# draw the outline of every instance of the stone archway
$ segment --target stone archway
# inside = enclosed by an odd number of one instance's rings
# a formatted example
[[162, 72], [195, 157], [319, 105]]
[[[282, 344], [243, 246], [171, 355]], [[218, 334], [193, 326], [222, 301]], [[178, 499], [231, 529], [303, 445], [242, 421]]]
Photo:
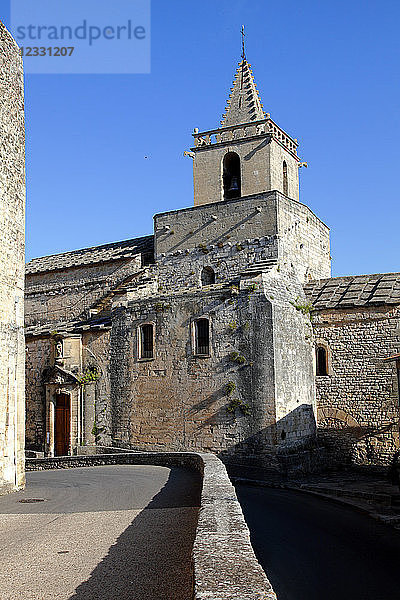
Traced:
[[360, 425], [357, 420], [352, 417], [352, 416], [341, 409], [337, 408], [322, 408], [318, 407], [317, 412], [317, 419], [318, 427], [325, 428], [330, 428], [328, 424], [331, 423], [332, 425], [337, 422], [337, 427], [331, 427], [337, 429], [343, 429], [360, 430]]

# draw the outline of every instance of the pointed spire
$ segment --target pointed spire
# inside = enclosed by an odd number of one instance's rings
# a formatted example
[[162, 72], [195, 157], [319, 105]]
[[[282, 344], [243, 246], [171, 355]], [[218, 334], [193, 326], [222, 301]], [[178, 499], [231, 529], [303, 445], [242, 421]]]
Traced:
[[243, 50], [242, 55], [242, 59], [239, 63], [235, 76], [233, 85], [221, 123], [223, 127], [264, 119], [265, 115], [251, 69], [251, 67], [245, 56], [244, 35], [244, 27], [242, 33], [243, 39], [242, 46]]

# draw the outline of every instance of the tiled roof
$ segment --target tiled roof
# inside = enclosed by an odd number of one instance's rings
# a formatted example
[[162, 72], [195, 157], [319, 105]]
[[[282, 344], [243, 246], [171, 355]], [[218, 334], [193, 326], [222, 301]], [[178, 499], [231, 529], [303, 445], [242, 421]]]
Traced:
[[48, 323], [47, 324], [31, 325], [25, 328], [25, 334], [27, 337], [36, 336], [47, 336], [56, 330], [61, 335], [65, 335], [69, 333], [81, 333], [88, 330], [109, 328], [111, 325], [111, 320], [109, 316], [106, 317], [98, 318], [93, 318], [86, 320], [74, 320], [66, 322]]
[[32, 259], [26, 266], [26, 274], [58, 270], [84, 265], [100, 263], [131, 258], [139, 253], [147, 255], [154, 253], [154, 236], [146, 236], [144, 237], [136, 238], [88, 248]]
[[378, 274], [354, 276], [338, 277], [313, 281], [305, 285], [305, 291], [307, 298], [316, 309], [358, 307], [367, 305], [400, 304], [400, 273], [386, 273], [382, 274]]

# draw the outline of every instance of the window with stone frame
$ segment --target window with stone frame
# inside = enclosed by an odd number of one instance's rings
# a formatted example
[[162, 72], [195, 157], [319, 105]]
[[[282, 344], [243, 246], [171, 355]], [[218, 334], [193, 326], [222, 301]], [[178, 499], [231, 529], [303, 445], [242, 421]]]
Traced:
[[327, 348], [322, 345], [316, 345], [316, 376], [327, 376], [329, 373], [328, 357], [328, 353]]
[[150, 323], [146, 323], [139, 327], [139, 359], [154, 359], [154, 324]]
[[208, 318], [201, 318], [197, 319], [193, 322], [194, 332], [194, 351], [196, 355], [201, 356], [209, 356], [210, 352], [210, 323]]

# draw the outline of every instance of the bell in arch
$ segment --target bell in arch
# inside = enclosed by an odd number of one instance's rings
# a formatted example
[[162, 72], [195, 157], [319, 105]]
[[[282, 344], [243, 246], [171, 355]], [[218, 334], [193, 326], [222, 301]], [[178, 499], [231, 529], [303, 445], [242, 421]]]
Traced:
[[240, 159], [237, 153], [229, 152], [224, 156], [223, 163], [223, 183], [224, 199], [228, 199], [239, 198], [241, 195], [241, 176]]
[[238, 181], [238, 177], [236, 176], [232, 176], [231, 183], [228, 191], [231, 192], [237, 192], [239, 189]]

